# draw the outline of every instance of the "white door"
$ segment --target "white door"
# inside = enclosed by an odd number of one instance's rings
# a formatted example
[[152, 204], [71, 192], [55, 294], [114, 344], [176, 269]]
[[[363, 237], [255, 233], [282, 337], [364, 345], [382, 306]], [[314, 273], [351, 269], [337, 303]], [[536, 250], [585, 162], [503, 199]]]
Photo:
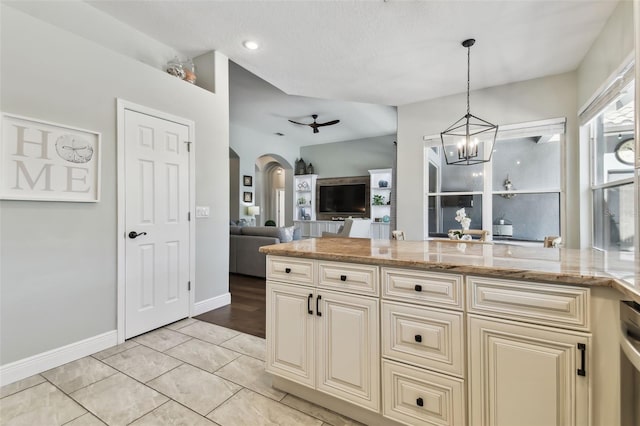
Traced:
[[341, 293], [323, 290], [318, 290], [316, 302], [319, 309], [316, 313], [316, 347], [318, 348], [316, 389], [328, 394], [351, 402], [367, 409], [378, 412], [380, 405], [380, 388], [379, 319], [378, 302], [376, 298], [348, 295]]
[[589, 373], [586, 351], [590, 346], [590, 340], [587, 334], [541, 327], [536, 327], [500, 320], [493, 320], [469, 316], [469, 381], [470, 391], [469, 424], [491, 426], [552, 426], [589, 425]]
[[188, 221], [189, 203], [189, 155], [188, 151], [189, 127], [185, 125], [129, 110], [124, 112], [125, 204], [125, 274], [125, 338], [129, 338], [188, 316], [189, 312], [189, 225]]
[[314, 323], [315, 315], [313, 302], [315, 294], [312, 288], [306, 287], [286, 285], [267, 281], [266, 304], [266, 334], [267, 340], [266, 371], [313, 388], [315, 384], [315, 377], [314, 360], [315, 356], [314, 343]]

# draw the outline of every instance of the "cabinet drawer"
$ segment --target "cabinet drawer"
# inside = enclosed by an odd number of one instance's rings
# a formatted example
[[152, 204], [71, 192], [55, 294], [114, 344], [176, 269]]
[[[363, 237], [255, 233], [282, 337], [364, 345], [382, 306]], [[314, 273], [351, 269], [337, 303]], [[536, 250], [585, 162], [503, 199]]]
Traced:
[[314, 261], [309, 259], [299, 259], [287, 257], [268, 256], [267, 261], [267, 267], [266, 276], [267, 280], [271, 280], [312, 286], [314, 283]]
[[464, 386], [463, 380], [396, 363], [384, 359], [382, 363], [383, 375], [383, 416], [404, 424], [413, 426], [426, 425], [449, 425], [462, 426], [466, 425]]
[[589, 330], [589, 302], [590, 290], [587, 288], [520, 281], [502, 280], [478, 277], [467, 277], [468, 293], [468, 312], [503, 317], [507, 319], [527, 321], [545, 325], [585, 330]]
[[419, 306], [414, 306], [398, 303], [382, 301], [382, 348], [383, 356], [393, 358], [397, 360], [463, 377], [464, 373], [464, 356], [465, 346], [463, 328], [463, 312], [447, 311]]
[[341, 290], [342, 291], [368, 295], [378, 296], [379, 292], [378, 277], [378, 266], [336, 262], [318, 262], [318, 287]]
[[383, 297], [407, 301], [413, 303], [418, 303], [435, 305], [439, 307], [445, 307], [462, 310], [463, 306], [462, 286], [463, 280], [462, 275], [438, 273], [430, 272], [382, 267]]

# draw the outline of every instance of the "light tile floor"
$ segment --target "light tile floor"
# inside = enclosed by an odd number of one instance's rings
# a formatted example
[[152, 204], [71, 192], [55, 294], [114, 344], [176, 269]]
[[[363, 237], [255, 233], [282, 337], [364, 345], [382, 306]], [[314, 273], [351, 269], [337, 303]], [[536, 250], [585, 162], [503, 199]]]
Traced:
[[138, 337], [117, 346], [0, 388], [0, 425], [48, 426], [53, 425], [86, 426], [101, 425], [142, 425], [220, 426], [298, 425], [337, 426], [360, 425], [357, 422], [272, 388], [269, 376], [264, 372], [265, 340], [222, 327], [193, 319], [186, 319]]

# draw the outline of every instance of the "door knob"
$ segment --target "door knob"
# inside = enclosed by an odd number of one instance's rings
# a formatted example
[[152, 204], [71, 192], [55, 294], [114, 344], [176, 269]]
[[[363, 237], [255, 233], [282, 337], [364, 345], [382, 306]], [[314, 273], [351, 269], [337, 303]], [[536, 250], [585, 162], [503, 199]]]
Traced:
[[131, 231], [128, 235], [128, 236], [130, 239], [134, 239], [138, 237], [139, 236], [143, 235], [147, 235], [147, 233], [145, 232], [138, 233], [135, 231]]

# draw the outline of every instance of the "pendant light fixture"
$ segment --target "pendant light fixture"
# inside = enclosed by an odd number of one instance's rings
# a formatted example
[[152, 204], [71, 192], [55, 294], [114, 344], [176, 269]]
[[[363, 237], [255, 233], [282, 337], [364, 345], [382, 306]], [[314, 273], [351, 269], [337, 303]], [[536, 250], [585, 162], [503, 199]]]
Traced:
[[[465, 115], [440, 134], [446, 163], [450, 165], [473, 165], [490, 161], [493, 152], [493, 148], [497, 134], [498, 126], [488, 122], [475, 116], [470, 113], [469, 92], [470, 94], [470, 48], [475, 44], [475, 39], [468, 39], [462, 42], [462, 46], [467, 48], [467, 111]], [[483, 144], [489, 142], [491, 149], [485, 150]], [[450, 148], [455, 145], [455, 151], [447, 152]]]

